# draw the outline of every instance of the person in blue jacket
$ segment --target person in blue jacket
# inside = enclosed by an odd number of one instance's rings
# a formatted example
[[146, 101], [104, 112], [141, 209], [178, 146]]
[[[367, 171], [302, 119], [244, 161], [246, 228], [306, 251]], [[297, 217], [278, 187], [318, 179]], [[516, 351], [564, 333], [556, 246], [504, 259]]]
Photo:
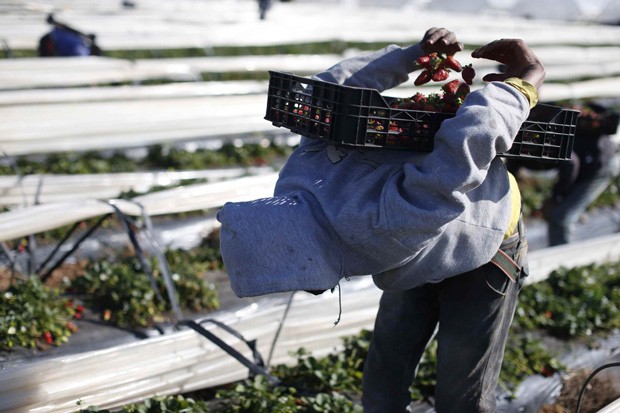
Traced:
[[51, 13], [47, 19], [48, 24], [53, 25], [52, 30], [40, 38], [38, 48], [38, 55], [41, 57], [66, 57], [99, 55], [103, 54], [96, 42], [96, 36], [93, 34], [85, 34], [67, 25], [56, 20]]

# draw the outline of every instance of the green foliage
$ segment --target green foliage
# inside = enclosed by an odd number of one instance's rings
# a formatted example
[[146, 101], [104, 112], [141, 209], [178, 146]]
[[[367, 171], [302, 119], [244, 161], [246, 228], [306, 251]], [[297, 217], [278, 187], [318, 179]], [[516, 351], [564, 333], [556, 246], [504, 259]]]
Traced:
[[608, 188], [602, 193], [599, 196], [592, 204], [588, 206], [589, 210], [602, 207], [612, 207], [618, 204], [620, 197], [620, 174], [610, 181]]
[[197, 57], [212, 56], [238, 56], [261, 55], [290, 54], [326, 54], [331, 53], [340, 54], [344, 52], [347, 48], [354, 47], [365, 50], [374, 50], [388, 44], [386, 43], [368, 43], [364, 42], [348, 43], [340, 41], [329, 41], [325, 42], [316, 42], [293, 44], [272, 45], [258, 46], [220, 46], [205, 48], [193, 48], [134, 50], [106, 50], [104, 56], [131, 60], [140, 59], [163, 58]]
[[298, 404], [301, 401], [295, 389], [290, 387], [272, 386], [264, 376], [259, 375], [252, 379], [247, 380], [237, 384], [231, 390], [219, 390], [215, 397], [223, 401], [224, 411], [234, 413], [269, 413], [273, 412], [290, 413], [300, 411]]
[[550, 376], [557, 372], [563, 371], [567, 368], [545, 348], [540, 340], [531, 337], [527, 335], [520, 335], [512, 334], [509, 335], [501, 371], [499, 383], [508, 393], [512, 394], [523, 380], [528, 377], [534, 375], [542, 375], [546, 377]]
[[344, 395], [334, 391], [315, 393], [311, 395], [301, 395], [295, 387], [272, 386], [264, 376], [256, 376], [255, 378], [239, 383], [229, 390], [221, 390], [217, 392], [216, 397], [223, 401], [222, 410], [218, 409], [213, 411], [225, 413], [292, 413], [296, 412], [307, 413], [362, 413], [362, 407], [355, 404]]
[[[294, 366], [277, 365], [270, 372], [281, 380], [279, 385], [271, 385], [266, 377], [260, 375], [226, 387], [217, 391], [214, 396], [218, 404], [210, 403], [208, 412], [223, 413], [291, 413], [295, 412], [310, 413], [362, 413], [361, 406], [351, 400], [351, 395], [361, 395], [361, 376], [372, 332], [363, 329], [359, 335], [343, 338], [344, 348], [321, 358], [316, 358], [304, 349], [300, 349], [292, 355], [297, 358]], [[499, 383], [511, 393], [523, 379], [534, 374], [550, 375], [565, 368], [545, 350], [538, 340], [526, 337], [510, 337]], [[436, 383], [435, 373], [437, 344], [434, 339], [427, 349], [419, 368], [417, 376], [412, 388], [412, 400], [429, 400], [434, 394]], [[122, 410], [122, 412], [136, 411], [149, 412], [154, 410]]]
[[[185, 398], [182, 396], [162, 396], [151, 398], [140, 403], [131, 404], [123, 407], [119, 410], [114, 410], [115, 413], [207, 413], [212, 412], [204, 401], [196, 401], [190, 398]], [[111, 413], [111, 410], [101, 409], [95, 406], [91, 406], [79, 410], [78, 413]]]
[[[39, 157], [32, 158], [25, 156], [15, 158], [15, 163], [21, 175], [25, 175], [41, 173], [50, 174], [80, 174], [97, 173], [120, 172], [131, 172], [136, 170], [136, 165], [135, 161], [120, 152], [107, 156], [95, 151], [80, 153], [75, 152], [55, 154], [57, 153], [47, 154], [43, 160]], [[10, 166], [0, 166], [0, 175], [11, 175], [15, 174], [14, 168]]]
[[[91, 262], [86, 268], [86, 273], [72, 282], [70, 288], [79, 294], [85, 294], [105, 320], [121, 326], [140, 327], [147, 327], [162, 319], [171, 308], [167, 298], [162, 302], [151, 287], [150, 280], [141, 267], [139, 260], [134, 257], [126, 257], [115, 262], [103, 261]], [[206, 263], [186, 261], [179, 256], [174, 257], [174, 253], [168, 253], [175, 264], [184, 264], [180, 269], [171, 265], [173, 282], [177, 291], [178, 299], [181, 306], [195, 311], [215, 309], [219, 307], [218, 295], [214, 286], [206, 282], [202, 276]], [[159, 293], [163, 297], [167, 297], [163, 277], [160, 272], [155, 258], [150, 262]]]
[[16, 347], [32, 348], [50, 345], [58, 345], [67, 341], [71, 334], [77, 330], [76, 326], [71, 321], [76, 313], [71, 301], [63, 297], [58, 290], [47, 288], [37, 277], [33, 276], [24, 281], [18, 280], [5, 291], [0, 291], [0, 350], [10, 350]]
[[[262, 144], [246, 144], [240, 147], [235, 146], [229, 143], [216, 150], [200, 148], [194, 151], [189, 151], [166, 145], [155, 145], [149, 148], [147, 157], [137, 159], [133, 159], [121, 152], [105, 155], [97, 152], [49, 154], [43, 158], [23, 156], [14, 158], [15, 163], [21, 175], [38, 174], [86, 174], [132, 172], [143, 170], [198, 170], [218, 167], [251, 166], [268, 164], [276, 158], [288, 156], [292, 150], [291, 147], [279, 145], [271, 142], [266, 145]], [[0, 165], [0, 175], [16, 175], [15, 167], [5, 162]]]
[[541, 210], [546, 200], [551, 196], [554, 180], [546, 178], [539, 178], [537, 179], [531, 179], [525, 180], [521, 179], [519, 182], [519, 187], [523, 202], [523, 215], [529, 217], [534, 215]]
[[94, 262], [89, 264], [84, 275], [71, 282], [70, 289], [78, 294], [86, 295], [88, 302], [92, 304], [96, 310], [101, 311], [103, 320], [119, 325], [137, 327], [146, 327], [153, 324], [157, 315], [161, 315], [165, 310], [165, 303], [157, 300], [154, 292], [150, 285], [148, 277], [143, 273], [137, 260], [114, 263], [107, 261]]
[[371, 332], [363, 329], [358, 336], [343, 338], [344, 348], [323, 358], [315, 358], [303, 348], [298, 349], [292, 356], [296, 357], [296, 364], [291, 367], [284, 365], [278, 365], [273, 368], [273, 374], [292, 386], [301, 389], [306, 389], [316, 392], [343, 391], [361, 392], [361, 385], [364, 362], [370, 344]]
[[562, 268], [551, 273], [547, 280], [526, 287], [522, 291], [516, 317], [516, 326], [526, 329], [543, 329], [553, 335], [564, 338], [583, 335], [588, 336], [597, 331], [607, 331], [620, 327], [620, 263], [598, 265], [596, 264], [570, 269]]
[[292, 366], [280, 365], [274, 366], [271, 373], [281, 380], [282, 386], [271, 386], [262, 375], [238, 384], [230, 390], [221, 390], [216, 394], [219, 399], [226, 400], [227, 412], [260, 413], [316, 412], [349, 413], [362, 412], [361, 407], [353, 403], [345, 394], [351, 393], [356, 394], [361, 393], [361, 383], [363, 368], [372, 332], [363, 329], [359, 335], [343, 338], [343, 348], [322, 358], [313, 357], [308, 351], [302, 348], [292, 354], [296, 359], [296, 364]]

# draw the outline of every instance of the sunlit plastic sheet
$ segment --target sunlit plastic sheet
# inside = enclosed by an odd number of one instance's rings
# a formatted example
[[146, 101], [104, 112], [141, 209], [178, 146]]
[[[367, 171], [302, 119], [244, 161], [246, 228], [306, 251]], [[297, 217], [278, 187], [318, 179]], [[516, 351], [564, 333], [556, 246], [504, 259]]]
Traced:
[[165, 171], [104, 174], [53, 175], [0, 176], [0, 205], [9, 206], [16, 205], [23, 206], [46, 203], [64, 202], [90, 198], [99, 199], [117, 198], [122, 192], [132, 191], [139, 192], [146, 192], [155, 186], [164, 186], [179, 185], [182, 181], [204, 179], [211, 183], [229, 179], [239, 178], [246, 175], [262, 175], [273, 172], [273, 168], [267, 167], [255, 167], [251, 168], [236, 168], [205, 170]]
[[5, 241], [49, 230], [90, 218], [104, 215], [114, 212], [108, 202], [112, 203], [127, 215], [139, 216], [143, 214], [142, 207], [147, 215], [152, 216], [193, 211], [197, 211], [220, 207], [226, 202], [235, 202], [244, 201], [271, 196], [277, 179], [277, 172], [257, 176], [245, 177], [233, 180], [202, 184], [188, 185], [136, 197], [131, 200], [114, 199], [109, 201], [90, 199], [68, 202], [36, 205], [24, 208], [19, 208], [0, 214], [0, 241]]
[[[189, 329], [167, 331], [164, 335], [102, 350], [82, 353], [64, 357], [26, 361], [5, 367], [0, 373], [0, 412], [30, 411], [55, 412], [75, 410], [77, 400], [81, 399], [86, 405], [115, 406], [142, 399], [155, 394], [172, 394], [210, 387], [246, 378], [249, 372], [238, 362], [206, 339]], [[369, 276], [349, 282], [343, 282], [342, 301], [343, 314], [338, 325], [334, 326], [339, 314], [338, 292], [316, 296], [306, 293], [296, 293], [272, 355], [271, 364], [278, 364], [292, 361], [289, 353], [303, 346], [318, 356], [325, 355], [341, 346], [340, 337], [357, 334], [362, 328], [371, 328], [380, 292], [373, 286]], [[271, 298], [265, 298], [241, 308], [214, 313], [212, 317], [239, 331], [248, 339], [257, 339], [259, 351], [265, 356], [271, 352], [271, 346], [288, 300], [288, 293]], [[206, 323], [206, 328], [226, 341], [241, 353], [248, 353], [244, 343]]]

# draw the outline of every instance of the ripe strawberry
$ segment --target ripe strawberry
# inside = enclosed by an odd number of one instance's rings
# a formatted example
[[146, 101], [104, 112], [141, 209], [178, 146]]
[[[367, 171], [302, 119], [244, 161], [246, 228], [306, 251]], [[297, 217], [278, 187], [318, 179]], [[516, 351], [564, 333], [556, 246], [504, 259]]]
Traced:
[[78, 331], [78, 327], [73, 323], [69, 321], [66, 324], [67, 329], [71, 331], [72, 333], [76, 333]]
[[436, 93], [430, 93], [427, 98], [425, 108], [424, 110], [433, 111], [438, 111], [441, 109], [442, 105], [442, 97], [440, 94]]
[[426, 55], [418, 58], [416, 61], [418, 64], [419, 65], [425, 68], [428, 68], [430, 63], [431, 58], [430, 55]]
[[43, 337], [46, 343], [49, 344], [53, 344], [53, 339], [52, 335], [49, 331], [45, 331], [47, 332], [44, 332]]
[[445, 60], [444, 61], [444, 67], [453, 70], [457, 72], [461, 72], [462, 71], [462, 67], [460, 63], [452, 56], [447, 56]]
[[545, 377], [550, 377], [554, 375], [555, 371], [556, 370], [552, 367], [548, 365], [545, 365], [541, 370], [541, 375], [543, 375]]
[[471, 64], [464, 67], [463, 66], [462, 72], [461, 74], [464, 81], [469, 85], [471, 85], [474, 77], [475, 77], [475, 71], [472, 66]]
[[440, 81], [446, 80], [449, 76], [449, 72], [447, 70], [443, 69], [440, 69], [438, 70], [432, 74], [432, 80], [437, 82]]
[[419, 86], [429, 82], [431, 79], [431, 74], [428, 70], [424, 69], [416, 79], [413, 83], [417, 86]]
[[465, 83], [461, 83], [455, 93], [457, 97], [463, 99], [470, 93], [470, 89], [469, 85]]
[[426, 96], [423, 94], [419, 92], [418, 92], [412, 96], [411, 99], [412, 101], [417, 102], [425, 101], [426, 100]]
[[448, 94], [455, 94], [459, 86], [460, 81], [455, 79], [443, 85], [442, 88], [443, 91]]

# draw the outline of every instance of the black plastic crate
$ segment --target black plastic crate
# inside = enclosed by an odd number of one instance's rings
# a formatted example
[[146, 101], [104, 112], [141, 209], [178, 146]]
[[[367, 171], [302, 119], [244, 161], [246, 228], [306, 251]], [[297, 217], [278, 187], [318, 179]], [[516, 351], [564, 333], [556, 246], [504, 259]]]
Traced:
[[[377, 90], [339, 85], [318, 80], [301, 77], [288, 73], [270, 71], [267, 110], [265, 118], [278, 127], [284, 127], [303, 136], [323, 139], [339, 144], [375, 148], [381, 148], [429, 152], [433, 150], [434, 136], [442, 121], [455, 114], [393, 108], [399, 98], [382, 96]], [[539, 103], [522, 126], [510, 151], [499, 155], [508, 158], [535, 158], [547, 160], [563, 160], [570, 159], [579, 111]]]

